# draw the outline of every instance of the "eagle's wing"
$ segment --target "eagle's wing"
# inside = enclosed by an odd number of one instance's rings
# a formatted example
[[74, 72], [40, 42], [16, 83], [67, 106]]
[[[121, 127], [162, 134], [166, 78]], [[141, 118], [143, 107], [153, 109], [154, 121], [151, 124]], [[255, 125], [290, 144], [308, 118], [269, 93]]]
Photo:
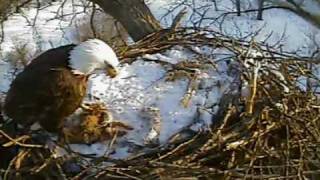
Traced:
[[86, 91], [87, 78], [84, 76], [80, 76], [74, 75], [68, 68], [55, 68], [46, 70], [42, 69], [33, 69], [32, 72], [29, 70], [24, 71], [18, 75], [12, 84], [6, 98], [5, 107], [6, 114], [13, 119], [22, 124], [26, 124], [30, 125], [38, 120], [45, 129], [54, 131], [64, 118], [72, 113], [80, 106]]

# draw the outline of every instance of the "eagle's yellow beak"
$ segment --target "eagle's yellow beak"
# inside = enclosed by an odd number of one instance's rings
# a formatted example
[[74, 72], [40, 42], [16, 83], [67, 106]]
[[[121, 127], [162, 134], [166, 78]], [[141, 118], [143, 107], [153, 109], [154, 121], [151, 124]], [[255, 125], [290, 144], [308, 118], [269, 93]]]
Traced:
[[112, 78], [116, 77], [118, 74], [118, 70], [115, 68], [110, 66], [108, 67], [107, 68], [107, 75], [108, 75]]

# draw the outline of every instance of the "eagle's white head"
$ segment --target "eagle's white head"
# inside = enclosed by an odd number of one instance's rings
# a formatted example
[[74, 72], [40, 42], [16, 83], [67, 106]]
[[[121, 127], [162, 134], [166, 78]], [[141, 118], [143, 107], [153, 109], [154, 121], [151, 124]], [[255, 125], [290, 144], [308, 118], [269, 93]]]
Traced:
[[74, 48], [70, 53], [70, 58], [69, 63], [71, 68], [74, 70], [87, 75], [91, 74], [94, 71], [100, 69], [106, 69], [108, 74], [112, 77], [116, 76], [118, 72], [117, 67], [119, 65], [119, 61], [115, 53], [109, 45], [108, 45], [104, 42], [98, 39], [90, 39], [88, 40], [83, 42], [74, 47]]

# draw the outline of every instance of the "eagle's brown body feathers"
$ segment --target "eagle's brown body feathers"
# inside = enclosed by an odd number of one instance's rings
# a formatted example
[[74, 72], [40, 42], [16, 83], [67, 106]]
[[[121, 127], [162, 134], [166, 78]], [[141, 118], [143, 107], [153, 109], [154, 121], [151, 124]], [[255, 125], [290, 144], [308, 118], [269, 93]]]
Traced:
[[86, 93], [87, 79], [88, 79], [86, 75], [77, 75], [72, 72], [68, 65], [69, 54], [75, 45], [69, 45], [53, 49], [50, 50], [42, 54], [31, 62], [16, 78], [12, 83], [7, 95], [4, 108], [7, 115], [22, 125], [30, 125], [38, 121], [42, 127], [47, 130], [55, 133], [65, 118], [76, 110], [80, 105]]

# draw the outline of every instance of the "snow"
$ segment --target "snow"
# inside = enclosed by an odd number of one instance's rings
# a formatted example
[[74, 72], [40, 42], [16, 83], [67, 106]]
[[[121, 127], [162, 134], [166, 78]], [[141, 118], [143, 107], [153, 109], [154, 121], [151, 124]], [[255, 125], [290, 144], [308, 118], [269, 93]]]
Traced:
[[[230, 61], [229, 56], [224, 50], [205, 47], [192, 47], [197, 52], [204, 53], [216, 63], [216, 70], [210, 70], [201, 72], [199, 83], [199, 89], [192, 97], [190, 106], [186, 108], [181, 105], [181, 101], [186, 91], [189, 81], [185, 78], [174, 81], [165, 81], [167, 68], [154, 61], [163, 61], [175, 64], [192, 58], [193, 54], [178, 45], [163, 53], [147, 54], [139, 58], [131, 64], [121, 64], [120, 73], [116, 78], [111, 79], [103, 75], [94, 75], [90, 80], [87, 101], [101, 101], [107, 104], [115, 119], [120, 120], [131, 125], [134, 129], [125, 136], [117, 140], [115, 146], [109, 147], [109, 142], [101, 142], [90, 145], [78, 144], [70, 144], [71, 149], [80, 153], [101, 156], [111, 153], [112, 158], [125, 158], [134, 153], [130, 144], [144, 147], [147, 139], [158, 139], [160, 145], [164, 145], [171, 136], [190, 125], [192, 130], [206, 129], [214, 119], [212, 115], [217, 111], [220, 98], [228, 89], [233, 80], [228, 74], [227, 69], [231, 65], [225, 61]], [[282, 10], [271, 10], [263, 12], [264, 21], [255, 21], [253, 15], [237, 17], [233, 15], [227, 16], [222, 27], [208, 20], [202, 21], [202, 26], [206, 26], [237, 38], [242, 38], [251, 33], [261, 29], [260, 33], [255, 37], [255, 41], [262, 41], [269, 37], [266, 42], [271, 45], [283, 37], [278, 46], [287, 51], [295, 51], [299, 49], [301, 54], [308, 54], [313, 42], [308, 36], [311, 32], [318, 35], [320, 31], [301, 18], [289, 12]], [[71, 42], [73, 29], [69, 27], [68, 18], [63, 21], [54, 20], [46, 21], [55, 17], [55, 11], [60, 7], [57, 1], [52, 7], [41, 10], [37, 20], [37, 35], [32, 33], [32, 29], [23, 17], [15, 15], [5, 22], [5, 40], [1, 47], [4, 54], [8, 53], [14, 48], [14, 42], [26, 42], [32, 55], [36, 54], [35, 47], [39, 47], [44, 50]], [[166, 13], [167, 9], [183, 1], [151, 0], [147, 3], [158, 19]], [[159, 134], [153, 129], [149, 119], [144, 116], [144, 110], [148, 107], [159, 108], [161, 120], [161, 129]], [[1, 59], [0, 64], [0, 76], [1, 82], [0, 91], [5, 93], [8, 89], [11, 80], [8, 74], [10, 65]], [[224, 12], [234, 9], [230, 1], [217, 1], [221, 11], [215, 11], [213, 5], [207, 6], [212, 9], [208, 10], [207, 17], [214, 18], [219, 16]], [[161, 19], [161, 24], [167, 27], [171, 25], [172, 18], [184, 7], [179, 7], [171, 14]], [[190, 8], [189, 13], [184, 21], [185, 25], [191, 25], [189, 19], [195, 23], [198, 17]], [[25, 10], [26, 16], [32, 18], [36, 12], [32, 10]], [[67, 153], [62, 149], [57, 147], [57, 155], [62, 155]], [[198, 6], [204, 6], [211, 3], [208, 1], [199, 1]], [[192, 1], [187, 1], [184, 6], [190, 7]], [[306, 84], [305, 79], [301, 76], [302, 86]], [[71, 5], [65, 10], [72, 13]], [[248, 89], [242, 89], [244, 96]], [[34, 41], [36, 37], [40, 37], [39, 41]], [[198, 8], [199, 13], [204, 10]], [[276, 74], [281, 78], [282, 74]], [[143, 60], [148, 59], [154, 62]], [[218, 59], [226, 59], [221, 61]]]
[[[217, 89], [210, 91], [208, 95], [211, 98], [206, 98], [207, 88], [214, 88], [215, 77], [217, 82], [222, 77], [210, 76], [203, 78], [202, 87], [203, 90], [198, 92], [192, 99], [192, 104], [190, 108], [183, 108], [181, 105], [181, 100], [184, 95], [188, 84], [188, 80], [183, 80], [172, 82], [165, 81], [165, 71], [164, 67], [157, 63], [153, 62], [146, 62], [142, 59], [136, 61], [130, 65], [125, 64], [120, 70], [120, 75], [113, 79], [106, 78], [102, 76], [97, 76], [93, 78], [90, 94], [100, 99], [113, 109], [117, 113], [115, 118], [126, 121], [134, 127], [135, 131], [129, 133], [128, 140], [137, 144], [142, 144], [144, 138], [148, 132], [145, 127], [146, 122], [139, 118], [142, 110], [146, 107], [156, 107], [160, 109], [162, 120], [162, 128], [159, 139], [161, 143], [165, 143], [169, 137], [191, 123], [194, 118], [198, 106], [210, 106], [218, 101], [217, 99], [224, 89]], [[145, 58], [169, 62], [174, 64], [188, 57], [188, 53], [183, 51], [179, 46], [162, 54], [146, 55], [142, 57]], [[207, 113], [205, 118], [207, 123], [212, 118]]]
[[6, 75], [9, 68], [8, 64], [5, 63], [0, 61], [0, 73], [1, 85], [0, 92], [2, 93], [7, 91], [9, 87], [10, 81], [8, 77]]

